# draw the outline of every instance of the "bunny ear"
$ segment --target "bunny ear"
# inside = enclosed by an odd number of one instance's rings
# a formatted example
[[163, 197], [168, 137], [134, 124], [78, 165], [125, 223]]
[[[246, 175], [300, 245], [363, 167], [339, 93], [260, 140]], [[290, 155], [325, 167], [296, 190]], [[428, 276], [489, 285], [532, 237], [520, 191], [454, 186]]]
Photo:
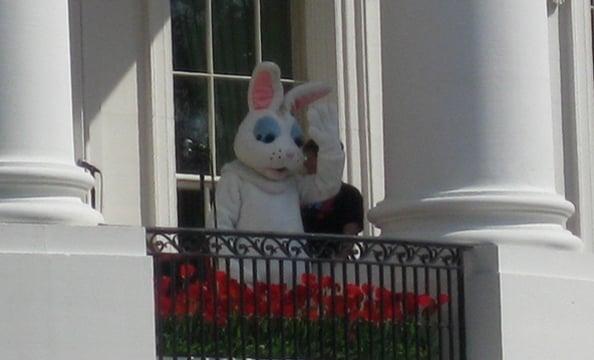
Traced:
[[325, 83], [319, 82], [310, 82], [298, 86], [290, 90], [286, 95], [284, 99], [284, 107], [292, 113], [295, 113], [305, 108], [309, 104], [317, 100], [330, 93], [331, 87]]
[[277, 110], [281, 105], [283, 98], [283, 89], [280, 80], [280, 70], [277, 65], [271, 62], [263, 62], [254, 69], [250, 83], [248, 93], [248, 103], [250, 111], [255, 110], [270, 109]]

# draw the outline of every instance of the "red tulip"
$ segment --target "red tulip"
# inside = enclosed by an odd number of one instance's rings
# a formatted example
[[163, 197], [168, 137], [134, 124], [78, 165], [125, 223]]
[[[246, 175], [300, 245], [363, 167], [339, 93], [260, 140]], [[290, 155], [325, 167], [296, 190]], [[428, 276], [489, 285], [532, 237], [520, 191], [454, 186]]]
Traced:
[[190, 264], [182, 264], [179, 269], [179, 274], [182, 279], [188, 279], [194, 276], [196, 272], [196, 269], [194, 265]]

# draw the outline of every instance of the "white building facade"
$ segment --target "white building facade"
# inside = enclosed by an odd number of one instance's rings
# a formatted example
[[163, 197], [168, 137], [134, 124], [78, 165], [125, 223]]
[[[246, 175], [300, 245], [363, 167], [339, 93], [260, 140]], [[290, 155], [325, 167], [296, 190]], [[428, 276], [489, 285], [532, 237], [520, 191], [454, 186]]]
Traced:
[[[528, 0], [498, 1], [302, 0], [289, 3], [292, 74], [285, 79], [287, 84], [308, 79], [329, 81], [336, 89], [332, 96], [341, 110], [341, 136], [348, 156], [344, 179], [361, 188], [369, 214], [365, 233], [428, 241], [461, 242], [477, 246], [466, 257], [468, 359], [590, 359], [589, 335], [594, 333], [594, 312], [588, 302], [594, 294], [594, 139], [591, 3], [587, 0]], [[0, 243], [0, 262], [5, 278], [0, 297], [3, 303], [0, 352], [21, 359], [108, 358], [155, 358], [151, 260], [146, 255], [142, 226], [177, 226], [183, 219], [182, 195], [194, 193], [207, 223], [210, 188], [216, 181], [216, 168], [206, 175], [180, 171], [176, 116], [182, 78], [204, 83], [207, 142], [217, 164], [225, 150], [217, 145], [221, 113], [216, 94], [223, 81], [244, 82], [248, 75], [221, 70], [216, 29], [218, 0], [191, 1], [143, 0], [0, 0], [0, 223], [6, 239]], [[190, 3], [199, 4], [206, 23], [204, 63], [188, 68], [176, 64], [176, 11]], [[238, 1], [254, 11], [253, 61], [267, 60], [266, 9], [274, 3], [263, 0]], [[102, 171], [95, 180], [75, 163], [82, 158]], [[97, 211], [87, 203], [92, 186], [99, 195]]]

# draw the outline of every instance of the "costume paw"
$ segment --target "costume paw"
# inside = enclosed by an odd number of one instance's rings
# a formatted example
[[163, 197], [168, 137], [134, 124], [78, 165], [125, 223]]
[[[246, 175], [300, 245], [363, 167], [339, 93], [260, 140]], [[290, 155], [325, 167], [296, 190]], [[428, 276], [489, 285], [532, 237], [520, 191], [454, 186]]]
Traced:
[[310, 107], [307, 113], [309, 124], [308, 132], [309, 136], [319, 147], [321, 151], [331, 151], [340, 150], [339, 126], [337, 106], [326, 104], [321, 104]]

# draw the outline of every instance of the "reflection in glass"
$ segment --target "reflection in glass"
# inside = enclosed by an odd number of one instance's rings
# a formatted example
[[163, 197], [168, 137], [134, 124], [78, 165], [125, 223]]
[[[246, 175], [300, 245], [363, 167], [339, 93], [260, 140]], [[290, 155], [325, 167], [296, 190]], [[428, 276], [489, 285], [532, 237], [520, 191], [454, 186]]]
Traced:
[[186, 190], [178, 189], [177, 195], [178, 199], [178, 227], [204, 227], [205, 223], [204, 218], [205, 218], [204, 209], [204, 194], [202, 190]]
[[232, 161], [235, 157], [233, 150], [233, 143], [236, 131], [240, 123], [248, 112], [247, 97], [247, 91], [249, 83], [247, 80], [215, 80], [215, 101], [216, 113], [215, 111], [217, 162], [217, 173], [225, 163]]
[[262, 43], [262, 59], [265, 61], [272, 61], [278, 64], [281, 69], [282, 76], [292, 78], [293, 76], [291, 38], [291, 18], [290, 14], [291, 4], [290, 0], [279, 1], [277, 0], [261, 0], [261, 21]]
[[193, 77], [174, 76], [175, 121], [176, 159], [177, 172], [182, 173], [195, 173], [210, 174], [209, 136], [208, 132], [207, 81], [204, 79]]
[[171, 0], [171, 17], [173, 56], [173, 66], [175, 71], [206, 71], [206, 13], [205, 0]]
[[255, 58], [254, 41], [255, 37], [254, 20], [254, 9], [252, 0], [234, 0], [222, 1], [218, 0], [212, 2], [213, 20], [213, 43], [214, 69], [216, 73], [237, 74], [250, 74], [255, 64]]

